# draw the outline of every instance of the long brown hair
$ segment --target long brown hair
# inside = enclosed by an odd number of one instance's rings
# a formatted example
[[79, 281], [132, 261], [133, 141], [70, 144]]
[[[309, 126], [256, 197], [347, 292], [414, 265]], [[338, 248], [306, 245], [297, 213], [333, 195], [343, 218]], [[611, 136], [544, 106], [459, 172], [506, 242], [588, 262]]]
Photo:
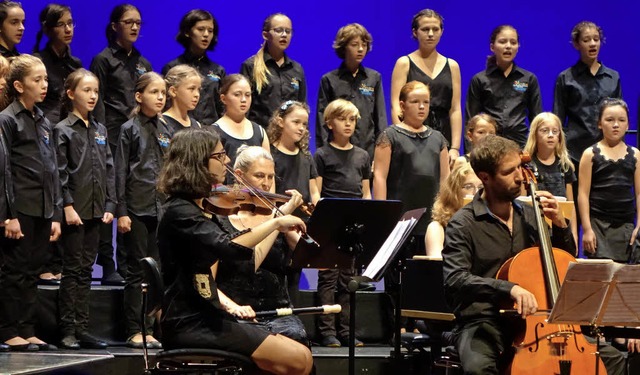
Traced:
[[[305, 110], [309, 115], [310, 111], [309, 106], [305, 103], [289, 100], [282, 104], [273, 114], [269, 122], [267, 130], [267, 135], [269, 140], [272, 140], [272, 144], [278, 143], [282, 135], [282, 128], [279, 124], [281, 120], [283, 123], [286, 117], [297, 108]], [[309, 133], [308, 124], [305, 128], [304, 133], [300, 141], [296, 142], [295, 145], [306, 155], [310, 155], [309, 148]]]

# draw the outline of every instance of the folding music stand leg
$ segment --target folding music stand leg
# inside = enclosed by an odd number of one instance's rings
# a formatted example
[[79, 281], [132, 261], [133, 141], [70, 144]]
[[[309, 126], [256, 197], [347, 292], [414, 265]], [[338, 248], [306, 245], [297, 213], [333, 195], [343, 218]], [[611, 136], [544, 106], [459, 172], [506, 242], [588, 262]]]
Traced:
[[356, 291], [358, 290], [359, 282], [352, 278], [348, 284], [348, 288], [350, 296], [349, 303], [350, 307], [349, 322], [349, 350], [348, 359], [349, 375], [355, 375], [355, 334], [356, 312]]

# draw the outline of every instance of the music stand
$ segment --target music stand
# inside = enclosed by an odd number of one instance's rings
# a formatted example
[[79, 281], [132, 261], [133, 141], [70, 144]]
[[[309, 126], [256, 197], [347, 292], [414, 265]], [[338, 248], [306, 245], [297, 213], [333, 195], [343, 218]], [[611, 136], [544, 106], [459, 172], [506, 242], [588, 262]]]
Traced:
[[[370, 263], [374, 255], [374, 249], [379, 249], [386, 238], [396, 225], [401, 214], [402, 202], [395, 200], [376, 200], [333, 198], [322, 198], [318, 202], [307, 224], [307, 233], [320, 244], [320, 248], [303, 241], [298, 242], [292, 258], [292, 266], [300, 268], [329, 268], [350, 269], [354, 270]], [[350, 281], [348, 286], [350, 295], [349, 375], [355, 374], [355, 294], [360, 278], [355, 278]]]
[[596, 368], [596, 375], [599, 371], [600, 327], [611, 326], [627, 326], [636, 327], [640, 326], [640, 265], [628, 265], [598, 260], [599, 261], [570, 263], [557, 299], [549, 317], [549, 323], [556, 324], [590, 325], [597, 336]]

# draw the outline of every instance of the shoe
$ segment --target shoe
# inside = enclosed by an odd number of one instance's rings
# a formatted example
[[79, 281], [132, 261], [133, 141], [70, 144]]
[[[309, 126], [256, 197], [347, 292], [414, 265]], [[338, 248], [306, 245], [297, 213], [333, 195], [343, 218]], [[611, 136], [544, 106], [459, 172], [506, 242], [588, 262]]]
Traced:
[[153, 341], [147, 341], [147, 348], [150, 349], [162, 349], [162, 345], [159, 341], [155, 340]]
[[80, 347], [86, 349], [105, 349], [108, 347], [108, 343], [93, 336], [88, 333], [81, 333], [76, 335]]
[[54, 278], [40, 278], [38, 282], [39, 285], [54, 285], [52, 286], [60, 285], [61, 280]]
[[[348, 347], [350, 343], [349, 342], [349, 338], [347, 337], [343, 337], [345, 338], [341, 338], [340, 341], [341, 342], [343, 346]], [[360, 340], [356, 338], [355, 339], [355, 347], [363, 347], [364, 345], [364, 343]]]
[[341, 344], [339, 340], [334, 336], [325, 336], [322, 340], [322, 346], [329, 347], [341, 347]]
[[124, 286], [125, 284], [125, 279], [118, 273], [116, 271], [105, 276], [101, 279], [101, 285], [118, 286]]
[[375, 284], [368, 282], [360, 281], [358, 284], [358, 291], [375, 291], [376, 289], [376, 288]]
[[80, 349], [80, 345], [77, 339], [74, 335], [67, 335], [61, 340], [60, 344], [62, 349], [73, 350], [78, 350]]
[[8, 352], [10, 351], [10, 347], [9, 345], [4, 343], [0, 343], [0, 352]]
[[126, 341], [126, 346], [132, 348], [138, 349], [142, 349], [143, 347], [143, 343], [142, 341], [138, 342], [137, 341], [133, 341], [133, 337], [137, 335], [135, 335], [131, 337]]
[[28, 344], [8, 345], [10, 349], [10, 351], [17, 352], [37, 352], [39, 349], [38, 345], [29, 343]]
[[32, 344], [37, 346], [39, 351], [57, 351], [58, 349], [58, 347], [52, 344], [45, 343], [41, 343], [39, 344]]

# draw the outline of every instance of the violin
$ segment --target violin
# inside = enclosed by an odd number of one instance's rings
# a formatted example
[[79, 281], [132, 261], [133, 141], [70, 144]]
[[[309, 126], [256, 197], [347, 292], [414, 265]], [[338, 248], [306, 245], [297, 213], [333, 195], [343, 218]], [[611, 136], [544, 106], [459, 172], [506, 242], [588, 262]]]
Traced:
[[[290, 200], [290, 196], [271, 193], [255, 188], [240, 175], [236, 174], [234, 170], [229, 166], [225, 164], [226, 170], [245, 188], [238, 188], [223, 186], [212, 189], [212, 194], [208, 197], [203, 199], [203, 209], [210, 214], [227, 215], [231, 215], [236, 213], [241, 210], [247, 210], [258, 214], [269, 215], [275, 212], [275, 216], [282, 216], [286, 215], [277, 207]], [[301, 228], [296, 228], [301, 235], [301, 239], [310, 244], [320, 247], [320, 245]], [[313, 209], [313, 204], [308, 204], [299, 206], [310, 215]]]
[[[211, 191], [211, 195], [203, 200], [203, 204], [204, 208], [207, 212], [219, 215], [227, 216], [235, 214], [239, 211], [248, 211], [262, 215], [270, 215], [273, 211], [273, 207], [267, 200], [276, 205], [279, 206], [289, 201], [291, 196], [273, 193], [254, 188], [253, 189], [243, 188], [236, 186], [219, 185], [214, 187]], [[302, 212], [310, 216], [316, 207], [311, 203], [303, 203], [299, 207]]]
[[[594, 373], [607, 374], [606, 370], [601, 359], [596, 354], [597, 350], [596, 345], [588, 342], [584, 337], [579, 326], [564, 324], [551, 324], [547, 322], [548, 317], [547, 313], [530, 315], [524, 320], [516, 318], [512, 326], [515, 338], [513, 343], [514, 355], [504, 374], [567, 374], [585, 374]], [[566, 251], [552, 247], [548, 226], [545, 221], [540, 198], [537, 194], [536, 166], [527, 164], [531, 159], [528, 154], [521, 155], [524, 182], [531, 197], [540, 241], [539, 246], [525, 249], [505, 262], [498, 272], [496, 278], [510, 281], [521, 286], [533, 294], [538, 302], [538, 312], [551, 311], [559, 294], [561, 284], [566, 274], [570, 262], [575, 262], [575, 258]]]

